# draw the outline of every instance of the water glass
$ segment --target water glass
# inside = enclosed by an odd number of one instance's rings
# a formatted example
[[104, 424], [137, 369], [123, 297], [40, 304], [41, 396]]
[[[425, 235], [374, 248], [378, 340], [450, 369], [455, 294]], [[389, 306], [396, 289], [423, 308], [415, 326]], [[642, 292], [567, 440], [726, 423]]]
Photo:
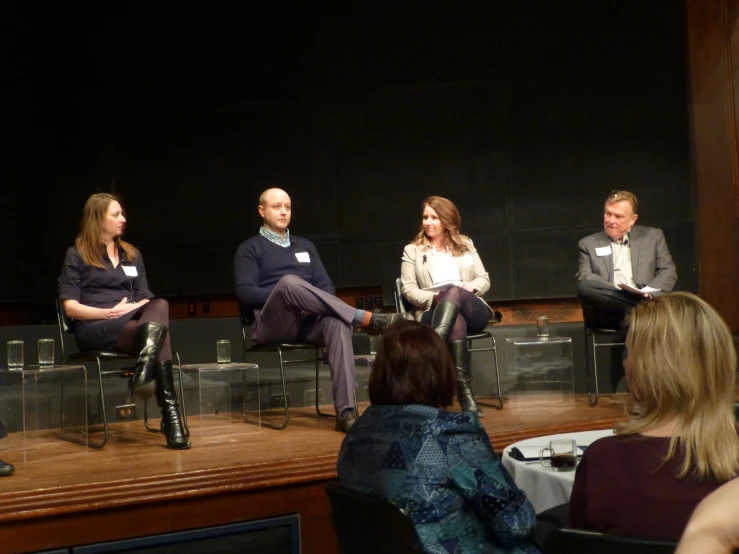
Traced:
[[231, 346], [229, 340], [218, 340], [216, 344], [217, 344], [217, 364], [227, 364], [231, 363]]
[[543, 338], [549, 337], [548, 316], [541, 316], [537, 318], [537, 336]]
[[38, 361], [39, 365], [44, 366], [49, 366], [54, 365], [54, 339], [38, 339]]
[[24, 364], [24, 341], [12, 340], [7, 342], [7, 363], [9, 369], [21, 369]]

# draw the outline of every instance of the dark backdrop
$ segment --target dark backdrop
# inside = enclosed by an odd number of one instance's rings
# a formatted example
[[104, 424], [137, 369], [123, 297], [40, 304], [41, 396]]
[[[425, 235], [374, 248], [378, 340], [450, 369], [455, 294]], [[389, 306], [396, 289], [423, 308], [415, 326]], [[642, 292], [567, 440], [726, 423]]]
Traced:
[[402, 248], [418, 230], [422, 198], [434, 193], [454, 200], [491, 276], [491, 300], [574, 296], [578, 239], [601, 228], [602, 201], [612, 188], [632, 189], [641, 200], [640, 223], [662, 227], [678, 267], [680, 289], [697, 290], [693, 204], [690, 175], [683, 18], [681, 2], [591, 2], [567, 9], [512, 8], [486, 2], [492, 11], [445, 17], [390, 17], [392, 12], [336, 17], [284, 13], [277, 17], [241, 13], [129, 14], [14, 13], [6, 38], [6, 139], [1, 170], [3, 206], [0, 233], [5, 259], [0, 277], [0, 302], [49, 302], [55, 295], [54, 283], [66, 248], [72, 243], [85, 198], [96, 190], [120, 193], [130, 221], [125, 237], [143, 251], [153, 290], [162, 296], [232, 292], [231, 260], [238, 243], [258, 230], [257, 199], [262, 189], [279, 184], [293, 199], [292, 233], [314, 239], [336, 286], [387, 285], [398, 275]]

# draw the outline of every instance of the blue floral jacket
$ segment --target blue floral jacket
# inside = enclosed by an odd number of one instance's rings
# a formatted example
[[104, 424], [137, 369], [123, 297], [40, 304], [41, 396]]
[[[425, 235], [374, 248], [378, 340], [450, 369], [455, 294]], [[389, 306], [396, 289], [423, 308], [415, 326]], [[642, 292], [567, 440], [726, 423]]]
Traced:
[[528, 539], [536, 523], [535, 511], [523, 492], [519, 490], [494, 453], [488, 437], [479, 421], [472, 414], [448, 412], [421, 405], [390, 406], [372, 405], [365, 411], [346, 436], [338, 458], [339, 481], [348, 488], [382, 495], [408, 511], [426, 552], [435, 554], [498, 553], [540, 553], [539, 549]]

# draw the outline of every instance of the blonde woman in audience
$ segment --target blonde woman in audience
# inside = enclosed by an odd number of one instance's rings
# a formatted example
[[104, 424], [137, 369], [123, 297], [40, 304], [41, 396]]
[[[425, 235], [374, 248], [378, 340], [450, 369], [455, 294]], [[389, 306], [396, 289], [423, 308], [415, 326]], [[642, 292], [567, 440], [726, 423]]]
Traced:
[[691, 514], [700, 501], [722, 484], [739, 474], [739, 443], [733, 409], [737, 360], [731, 332], [716, 311], [703, 300], [689, 293], [671, 293], [637, 305], [627, 317], [626, 357], [624, 363], [630, 394], [627, 409], [631, 419], [618, 427], [616, 436], [598, 440], [587, 449], [578, 468], [570, 503], [570, 527], [629, 536], [678, 541]]

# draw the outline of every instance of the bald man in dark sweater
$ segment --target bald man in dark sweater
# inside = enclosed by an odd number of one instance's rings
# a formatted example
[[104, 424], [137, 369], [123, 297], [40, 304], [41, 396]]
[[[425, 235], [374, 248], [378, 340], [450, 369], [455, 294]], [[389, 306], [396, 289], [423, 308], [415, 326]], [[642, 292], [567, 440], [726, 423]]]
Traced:
[[336, 297], [334, 287], [312, 242], [306, 239], [290, 235], [288, 227], [291, 217], [291, 201], [286, 192], [280, 189], [268, 189], [260, 197], [258, 211], [264, 222], [257, 235], [249, 238], [240, 245], [234, 258], [234, 272], [236, 292], [242, 309], [253, 311], [252, 339], [259, 343], [299, 340], [326, 347], [332, 378], [332, 391], [337, 415], [336, 430], [347, 432], [358, 417], [354, 403], [355, 369], [351, 337], [353, 323], [380, 331], [396, 320], [403, 317], [399, 314], [378, 314], [355, 309]]

